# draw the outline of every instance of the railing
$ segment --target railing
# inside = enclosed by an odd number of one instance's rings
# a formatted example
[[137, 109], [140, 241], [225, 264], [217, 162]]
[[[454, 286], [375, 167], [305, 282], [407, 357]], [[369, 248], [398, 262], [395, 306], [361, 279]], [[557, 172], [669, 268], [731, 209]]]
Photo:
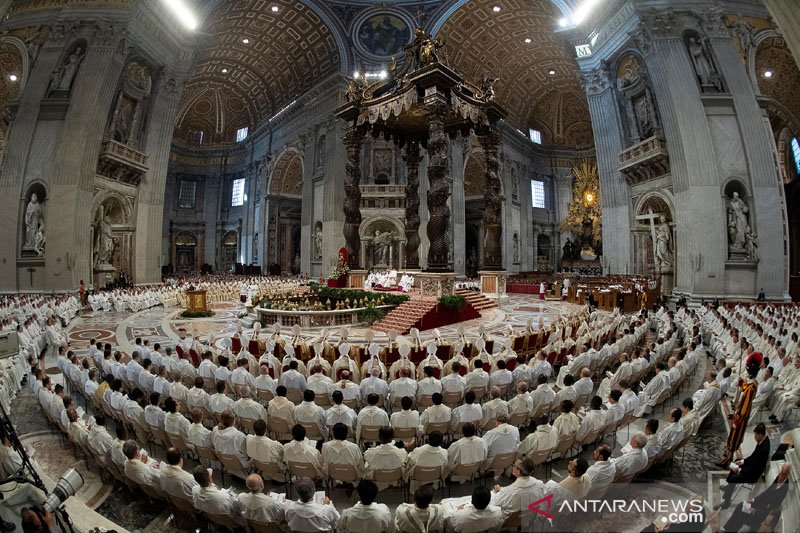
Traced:
[[138, 185], [144, 173], [149, 170], [148, 163], [148, 155], [133, 149], [126, 145], [116, 141], [109, 139], [102, 143], [102, 149], [99, 157], [98, 170], [98, 174], [110, 179], [132, 184]]
[[619, 163], [619, 169], [629, 181], [636, 183], [662, 176], [670, 172], [669, 156], [666, 142], [662, 137], [653, 136], [623, 151], [618, 155]]
[[404, 197], [406, 193], [406, 185], [360, 185], [360, 190], [362, 195], [373, 196], [400, 196]]

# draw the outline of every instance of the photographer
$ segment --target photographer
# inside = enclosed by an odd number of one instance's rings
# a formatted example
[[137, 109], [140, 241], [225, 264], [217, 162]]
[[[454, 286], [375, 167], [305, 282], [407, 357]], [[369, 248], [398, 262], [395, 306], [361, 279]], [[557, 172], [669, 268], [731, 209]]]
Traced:
[[[26, 507], [21, 510], [22, 531], [25, 533], [55, 533], [62, 531], [57, 525], [53, 516], [47, 509], [40, 509], [32, 507]], [[12, 529], [3, 529], [7, 531], [13, 530], [14, 526], [11, 523]]]

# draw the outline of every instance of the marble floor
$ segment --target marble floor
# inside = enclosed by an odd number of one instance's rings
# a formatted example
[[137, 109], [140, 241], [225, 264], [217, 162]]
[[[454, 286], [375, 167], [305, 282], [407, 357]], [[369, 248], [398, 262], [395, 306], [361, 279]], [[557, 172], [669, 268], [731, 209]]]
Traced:
[[[94, 520], [118, 524], [118, 530], [149, 532], [173, 531], [193, 531], [197, 525], [186, 517], [174, 514], [165, 504], [150, 502], [120, 485], [102, 479], [93, 464], [89, 470], [83, 459], [77, 459], [58, 437], [51, 434], [31, 392], [23, 389], [12, 404], [12, 418], [23, 441], [37, 449], [36, 459], [47, 476], [54, 479], [69, 466], [78, 468], [87, 482], [74, 501], [80, 507], [76, 512], [89, 523]], [[121, 350], [131, 352], [135, 337], [145, 337], [164, 346], [173, 346], [178, 340], [178, 327], [204, 336], [211, 333], [216, 339], [236, 332], [237, 320], [246, 310], [238, 303], [214, 305], [214, 317], [188, 320], [180, 317], [181, 309], [157, 307], [137, 313], [124, 312], [84, 313], [71, 324], [68, 333], [72, 348], [80, 355], [85, 353], [91, 338], [119, 346]], [[704, 495], [713, 502], [727, 472], [717, 471], [713, 464], [721, 453], [727, 433], [727, 420], [721, 411], [704, 423], [698, 435], [670, 465], [662, 466], [645, 476], [637, 492], [647, 489], [667, 498], [681, 498], [688, 491]], [[468, 335], [475, 336], [479, 325], [502, 343], [507, 334], [505, 328], [510, 322], [519, 330], [531, 318], [536, 325], [541, 318], [547, 325], [561, 315], [576, 311], [576, 306], [560, 302], [542, 301], [527, 295], [512, 295], [500, 302], [499, 307], [485, 311], [482, 317], [465, 323]], [[654, 516], [643, 514], [615, 523], [613, 517], [603, 516], [600, 521], [583, 521], [580, 525], [570, 524], [575, 531], [638, 531], [652, 521]], [[699, 368], [690, 381], [660, 409], [653, 415], [664, 424], [670, 408], [679, 405], [682, 399], [702, 385], [703, 372]], [[379, 498], [393, 509], [404, 500], [401, 492], [395, 489], [382, 492]], [[357, 502], [356, 494], [349, 497], [340, 488], [331, 496], [340, 510]], [[774, 435], [773, 448], [777, 447], [778, 435], [794, 427], [790, 421], [783, 425], [768, 424], [770, 435]], [[455, 497], [470, 495], [471, 484], [455, 484], [444, 492]], [[566, 464], [562, 461], [553, 465], [550, 477], [558, 481], [566, 475]], [[226, 476], [225, 483], [237, 491], [246, 490], [240, 480]], [[53, 379], [61, 383], [62, 377], [49, 357], [46, 364]], [[627, 429], [618, 433], [615, 456], [628, 439]], [[365, 329], [355, 327], [350, 329], [350, 339], [357, 342], [363, 338]], [[456, 325], [439, 328], [444, 338], [456, 336]], [[753, 448], [751, 431], [743, 446], [745, 455]], [[639, 419], [630, 428], [631, 433], [643, 428], [645, 422]], [[339, 328], [331, 328], [331, 341], [338, 340]], [[585, 449], [580, 454], [591, 462], [591, 449]], [[309, 336], [319, 335], [319, 328], [303, 332]], [[432, 338], [433, 331], [421, 332], [422, 339]], [[214, 478], [218, 484], [222, 482], [217, 471]], [[155, 454], [158, 458], [164, 453], [156, 448]], [[713, 519], [717, 524], [724, 514]], [[283, 492], [282, 488], [275, 486], [274, 491]], [[768, 423], [768, 412], [762, 417]], [[511, 481], [503, 479], [501, 485]]]

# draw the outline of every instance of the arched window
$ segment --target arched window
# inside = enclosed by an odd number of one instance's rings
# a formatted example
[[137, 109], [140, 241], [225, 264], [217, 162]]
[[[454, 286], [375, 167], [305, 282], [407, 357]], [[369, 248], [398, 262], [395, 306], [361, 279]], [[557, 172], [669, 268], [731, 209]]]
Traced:
[[792, 139], [791, 144], [792, 151], [797, 171], [800, 175], [800, 144], [796, 137]]

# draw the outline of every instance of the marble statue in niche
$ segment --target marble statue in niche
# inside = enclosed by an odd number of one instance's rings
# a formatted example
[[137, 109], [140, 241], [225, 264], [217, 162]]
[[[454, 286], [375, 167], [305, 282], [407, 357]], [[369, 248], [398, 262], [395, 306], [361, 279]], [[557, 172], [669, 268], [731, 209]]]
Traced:
[[322, 255], [323, 239], [322, 223], [317, 221], [312, 237], [313, 248], [312, 253], [312, 257], [315, 259], [321, 259]]
[[96, 220], [96, 235], [94, 251], [95, 261], [97, 265], [108, 265], [113, 254], [116, 242], [113, 235], [110, 218], [104, 212], [104, 208], [101, 204]]
[[67, 58], [63, 64], [56, 68], [51, 76], [51, 91], [69, 92], [80, 65], [85, 56], [82, 48], [79, 45]]
[[635, 100], [634, 107], [639, 135], [641, 139], [648, 138], [654, 134], [654, 129], [653, 114], [648, 100], [645, 94]]
[[672, 232], [669, 224], [666, 219], [666, 215], [659, 215], [659, 223], [656, 229], [656, 233], [654, 247], [654, 255], [656, 272], [672, 272], [674, 269], [674, 251], [672, 237]]
[[721, 82], [718, 74], [715, 69], [705, 42], [701, 41], [699, 38], [689, 37], [687, 46], [695, 72], [700, 82], [702, 91], [707, 91], [711, 90], [722, 91]]
[[745, 202], [739, 197], [739, 193], [734, 191], [728, 203], [727, 213], [728, 217], [728, 230], [729, 244], [730, 248], [741, 250], [746, 248], [747, 238], [747, 234], [750, 230], [748, 218], [749, 209]]
[[753, 232], [751, 228], [748, 228], [746, 235], [746, 244], [745, 244], [747, 260], [753, 262], [758, 262], [760, 258], [758, 251], [758, 246], [757, 235]]
[[376, 265], [389, 265], [390, 259], [390, 253], [393, 237], [392, 233], [388, 231], [382, 232], [376, 229], [373, 241], [374, 259]]
[[[38, 201], [38, 195], [33, 193], [26, 207], [25, 214], [25, 240], [23, 249], [36, 250], [39, 255], [43, 255], [44, 249], [44, 235], [43, 231], [44, 225], [44, 217], [43, 204]], [[37, 250], [37, 238], [41, 243]]]

